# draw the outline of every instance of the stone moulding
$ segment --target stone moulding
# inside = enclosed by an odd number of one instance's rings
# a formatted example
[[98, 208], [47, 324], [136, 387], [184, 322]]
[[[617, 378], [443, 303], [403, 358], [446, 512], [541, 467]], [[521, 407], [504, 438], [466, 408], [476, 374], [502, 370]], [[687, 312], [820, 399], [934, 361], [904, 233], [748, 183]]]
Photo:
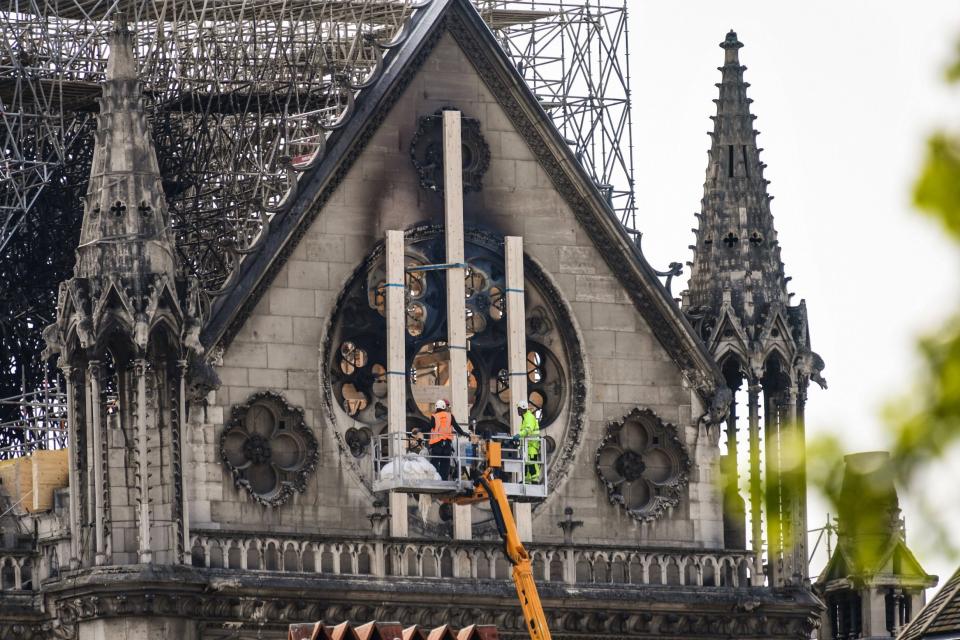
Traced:
[[303, 409], [290, 405], [282, 395], [268, 391], [254, 393], [244, 404], [233, 407], [231, 418], [220, 435], [220, 454], [223, 464], [230, 470], [236, 487], [244, 489], [257, 502], [265, 506], [278, 507], [288, 501], [295, 492], [305, 493], [308, 478], [315, 470], [319, 461], [319, 447], [317, 439], [305, 422]]
[[[153, 569], [148, 573], [114, 571], [108, 576], [96, 571], [48, 585], [48, 620], [27, 625], [18, 638], [78, 638], [80, 624], [99, 619], [169, 617], [193, 619], [209, 629], [229, 624], [270, 637], [284, 637], [289, 624], [310, 620], [359, 620], [377, 617], [426, 626], [465, 626], [470, 623], [496, 624], [503, 638], [518, 639], [529, 637], [509, 580], [489, 582], [479, 595], [475, 586], [465, 590], [436, 579], [409, 577], [394, 580], [390, 600], [383, 600], [382, 581], [356, 576], [303, 578], [278, 572], [242, 571], [225, 576], [222, 571], [182, 568], [171, 572]], [[598, 584], [577, 588], [575, 598], [568, 588], [544, 584], [541, 591], [552, 635], [558, 640], [633, 638], [745, 638], [808, 639], [817, 625], [822, 605], [808, 590], [719, 589], [711, 596], [695, 586], [680, 590], [661, 587], [624, 588]]]
[[677, 506], [689, 481], [690, 459], [674, 425], [664, 422], [650, 409], [635, 408], [620, 421], [608, 423], [606, 434], [597, 449], [595, 463], [597, 475], [607, 491], [610, 503], [622, 507], [635, 521], [648, 522], [661, 518], [668, 510]]

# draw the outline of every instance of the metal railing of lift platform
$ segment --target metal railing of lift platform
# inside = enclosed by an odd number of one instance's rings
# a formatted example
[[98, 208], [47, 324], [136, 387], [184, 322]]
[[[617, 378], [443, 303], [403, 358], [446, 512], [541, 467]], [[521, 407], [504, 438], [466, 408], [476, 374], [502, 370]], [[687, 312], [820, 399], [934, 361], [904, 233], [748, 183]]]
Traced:
[[[374, 491], [390, 491], [412, 493], [470, 493], [473, 489], [472, 470], [482, 470], [486, 460], [485, 449], [487, 440], [474, 434], [470, 437], [454, 436], [449, 454], [439, 455], [431, 454], [428, 443], [432, 433], [428, 432], [416, 436], [410, 433], [394, 432], [380, 435], [374, 443], [373, 465]], [[501, 443], [502, 461], [502, 481], [507, 495], [518, 501], [534, 501], [546, 498], [548, 485], [546, 451], [546, 444], [542, 437], [525, 437], [505, 435], [493, 435], [490, 439]], [[449, 476], [442, 478], [438, 471], [444, 467], [444, 457], [449, 461]]]

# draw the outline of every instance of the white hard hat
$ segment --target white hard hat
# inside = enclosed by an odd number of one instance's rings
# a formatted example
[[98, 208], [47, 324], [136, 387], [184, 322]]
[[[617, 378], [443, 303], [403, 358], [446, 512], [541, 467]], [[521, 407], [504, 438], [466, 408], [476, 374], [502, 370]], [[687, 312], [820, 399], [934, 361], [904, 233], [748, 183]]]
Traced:
[[517, 408], [525, 411], [526, 410], [528, 409], [528, 402], [525, 400], [520, 400], [517, 404]]
[[435, 403], [435, 409], [439, 411], [448, 409], [447, 408], [447, 404], [445, 400], [443, 399], [438, 399]]

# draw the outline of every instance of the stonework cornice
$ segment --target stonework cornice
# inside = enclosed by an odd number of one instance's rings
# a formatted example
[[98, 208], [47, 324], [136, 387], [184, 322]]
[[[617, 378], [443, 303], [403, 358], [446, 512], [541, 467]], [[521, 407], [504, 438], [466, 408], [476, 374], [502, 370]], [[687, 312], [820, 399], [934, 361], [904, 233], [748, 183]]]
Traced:
[[[46, 587], [45, 601], [52, 618], [21, 637], [77, 638], [78, 624], [95, 619], [163, 616], [194, 619], [208, 628], [255, 623], [258, 629], [282, 637], [288, 624], [297, 622], [328, 621], [400, 620], [405, 624], [466, 626], [473, 623], [496, 624], [502, 638], [525, 638], [525, 625], [511, 585], [506, 581], [481, 580], [460, 584], [421, 578], [399, 578], [392, 580], [389, 601], [385, 601], [382, 582], [362, 577], [289, 576], [278, 572], [206, 570], [183, 567], [133, 567], [77, 571]], [[554, 638], [710, 638], [714, 637], [807, 639], [815, 628], [822, 605], [809, 591], [803, 589], [776, 591], [763, 588], [719, 589], [596, 586], [576, 589], [576, 594], [561, 586], [547, 584], [540, 589]]]

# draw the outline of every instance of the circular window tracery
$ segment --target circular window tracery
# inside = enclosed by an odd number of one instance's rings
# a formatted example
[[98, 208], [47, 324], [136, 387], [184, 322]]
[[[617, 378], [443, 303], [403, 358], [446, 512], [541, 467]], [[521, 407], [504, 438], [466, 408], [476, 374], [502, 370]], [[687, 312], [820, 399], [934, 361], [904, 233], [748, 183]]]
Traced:
[[288, 500], [295, 490], [302, 493], [306, 490], [306, 480], [315, 469], [319, 458], [317, 440], [304, 422], [302, 409], [290, 406], [280, 395], [270, 392], [262, 392], [253, 395], [246, 403], [234, 407], [230, 421], [223, 430], [220, 441], [220, 452], [223, 463], [231, 471], [236, 487], [245, 489], [258, 502], [266, 506], [279, 506]]
[[608, 424], [607, 434], [598, 448], [596, 458], [596, 470], [608, 493], [611, 503], [618, 505], [636, 520], [649, 521], [661, 517], [666, 510], [679, 504], [683, 488], [687, 485], [690, 461], [673, 425], [666, 424], [649, 409], [634, 409], [622, 422]]
[[[358, 270], [340, 295], [323, 355], [330, 382], [327, 395], [335, 421], [344, 420], [343, 428], [360, 427], [350, 419], [369, 427], [374, 437], [386, 430], [386, 327], [382, 292], [386, 274], [381, 245]], [[570, 441], [579, 439], [585, 394], [582, 358], [571, 318], [557, 291], [532, 263], [526, 260], [527, 356], [527, 398], [539, 416], [542, 430], [551, 437], [550, 448], [566, 451], [562, 460], [549, 460], [551, 482], [560, 480], [572, 460]], [[505, 282], [502, 239], [477, 230], [467, 230], [465, 248], [465, 308], [468, 321], [468, 398], [471, 416], [480, 432], [508, 433], [517, 411], [509, 406], [510, 377], [507, 372]], [[407, 402], [407, 428], [427, 425], [436, 399], [449, 399], [445, 271], [413, 271], [405, 279], [408, 319], [406, 340]], [[407, 233], [406, 266], [442, 263], [446, 260], [442, 226], [422, 226]], [[423, 307], [411, 328], [410, 307], [415, 303]], [[357, 447], [350, 445], [349, 452], [356, 453]]]

